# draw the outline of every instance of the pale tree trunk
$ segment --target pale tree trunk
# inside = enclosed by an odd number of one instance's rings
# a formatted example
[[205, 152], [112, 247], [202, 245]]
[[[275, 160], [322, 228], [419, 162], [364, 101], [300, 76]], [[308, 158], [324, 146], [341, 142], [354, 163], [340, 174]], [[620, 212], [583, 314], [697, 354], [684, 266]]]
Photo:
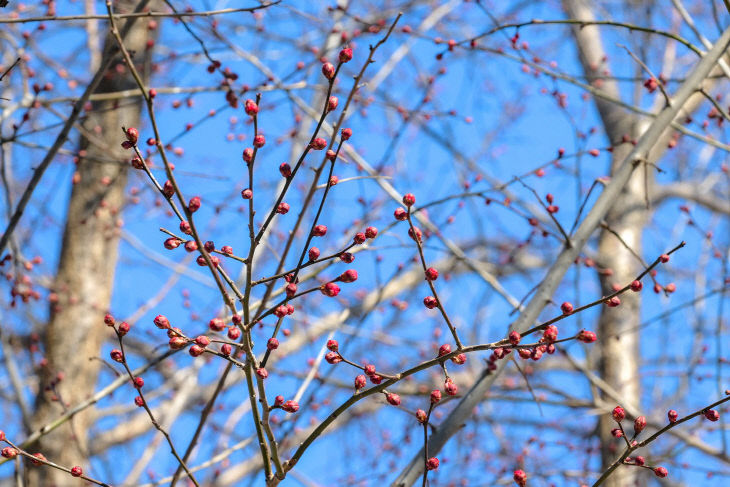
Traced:
[[[59, 264], [54, 289], [59, 300], [51, 306], [50, 317], [44, 336], [46, 365], [42, 369], [33, 426], [39, 428], [58, 417], [64, 409], [85, 399], [94, 392], [100, 365], [99, 358], [103, 342], [114, 335], [102, 320], [109, 307], [118, 252], [119, 234], [130, 153], [121, 148], [122, 126], [138, 126], [140, 118], [141, 97], [130, 99], [95, 102], [83, 125], [88, 137], [83, 135], [79, 147], [87, 153], [79, 158], [68, 208]], [[90, 469], [88, 459], [94, 452], [88, 441], [91, 413], [88, 409], [76, 415], [68, 422], [39, 440], [31, 451], [40, 451], [50, 460], [65, 466], [81, 465], [84, 470]], [[135, 62], [145, 62], [145, 43], [150, 35], [146, 21], [134, 21], [125, 38], [125, 46], [136, 53]], [[120, 72], [115, 69], [119, 61], [115, 61], [95, 92], [113, 92], [137, 87], [127, 70]], [[28, 472], [28, 485], [68, 485], [70, 478], [67, 473], [48, 468], [30, 468]], [[115, 12], [132, 11], [139, 1], [115, 1]], [[107, 36], [104, 52], [117, 52], [113, 38]]]
[[[625, 403], [638, 408], [640, 401], [639, 351], [638, 330], [640, 311], [640, 293], [627, 293], [621, 296], [622, 305], [616, 308], [602, 307], [598, 325], [599, 372], [604, 381], [614, 389]], [[601, 274], [602, 293], [606, 295], [613, 292], [612, 283], [630, 283], [640, 265], [629, 249], [641, 255], [642, 230], [647, 218], [647, 210], [643, 200], [645, 170], [638, 168], [605, 218], [609, 228], [620, 236], [621, 240], [607, 229], [602, 230], [599, 237], [599, 265], [612, 271], [611, 275]], [[610, 74], [598, 28], [594, 26], [576, 27], [573, 31], [581, 63], [590, 82], [598, 86], [614, 99], [622, 99], [617, 84], [602, 77]], [[638, 131], [633, 118], [617, 105], [596, 97], [596, 103], [607, 137], [613, 146], [626, 136], [630, 139], [635, 139]], [[610, 431], [617, 426], [608, 415], [601, 415], [598, 423], [601, 448], [602, 470], [611, 465], [619, 454], [616, 441]], [[606, 487], [630, 487], [644, 484], [645, 475], [641, 469], [629, 468], [619, 468], [605, 482]], [[580, 0], [564, 0], [564, 6], [568, 17], [583, 20], [595, 20], [587, 3]], [[611, 175], [631, 149], [631, 145], [625, 143], [614, 147], [611, 169]]]
[[[613, 292], [613, 284], [625, 285], [633, 280], [642, 268], [638, 256], [642, 256], [642, 233], [653, 211], [648, 205], [654, 185], [653, 170], [651, 166], [638, 167], [607, 215], [605, 221], [607, 225], [600, 232], [598, 246], [598, 263], [602, 269], [610, 269], [611, 273], [601, 272], [602, 293], [606, 295]], [[621, 306], [614, 308], [602, 307], [598, 325], [598, 366], [601, 377], [621, 398], [622, 405], [641, 411], [640, 353], [639, 336], [641, 293], [624, 293], [621, 297]], [[620, 100], [621, 96], [616, 83], [603, 77], [611, 75], [598, 28], [594, 26], [574, 26], [573, 32], [581, 63], [588, 80], [613, 99]], [[611, 176], [632, 148], [630, 144], [615, 145], [624, 140], [638, 140], [645, 128], [637, 117], [630, 115], [619, 105], [596, 96], [595, 102], [607, 136], [614, 148], [611, 166]], [[611, 430], [617, 426], [609, 414], [600, 416], [598, 427], [601, 446], [602, 470], [608, 468], [620, 454], [624, 444], [611, 435]], [[603, 483], [608, 487], [629, 487], [645, 485], [647, 476], [640, 468], [619, 468]], [[584, 0], [562, 0], [569, 19], [595, 20], [590, 4]], [[658, 161], [666, 150], [673, 131], [668, 130], [660, 137], [647, 158], [650, 163]], [[681, 118], [694, 112], [703, 100], [702, 95], [696, 94], [689, 98]], [[629, 435], [634, 431], [628, 420], [625, 427]], [[716, 67], [711, 74], [719, 74], [724, 68]], [[660, 110], [662, 100], [658, 100], [656, 111]]]
[[[640, 407], [641, 384], [639, 367], [640, 363], [639, 333], [641, 294], [630, 292], [621, 295], [621, 305], [614, 308], [603, 306], [598, 324], [599, 373], [604, 381], [612, 387], [627, 406]], [[613, 283], [626, 284], [634, 279], [641, 265], [632, 252], [641, 255], [643, 229], [649, 215], [644, 200], [644, 171], [639, 169], [626, 186], [620, 198], [606, 217], [606, 221], [611, 231], [604, 229], [600, 232], [598, 249], [600, 266], [611, 270], [612, 274], [602, 274], [601, 282], [603, 295], [613, 293]], [[600, 415], [599, 426], [602, 463], [604, 469], [612, 464], [625, 446], [610, 434], [616, 424], [608, 414]], [[645, 484], [646, 474], [641, 468], [618, 468], [604, 485], [612, 487], [628, 487]], [[633, 430], [629, 425], [626, 429], [629, 435]]]

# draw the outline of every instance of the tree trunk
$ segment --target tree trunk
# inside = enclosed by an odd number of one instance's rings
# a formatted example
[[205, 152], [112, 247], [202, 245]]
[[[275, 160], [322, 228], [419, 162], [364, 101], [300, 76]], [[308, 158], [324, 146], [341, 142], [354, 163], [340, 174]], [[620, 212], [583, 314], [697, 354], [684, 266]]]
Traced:
[[[645, 204], [654, 186], [653, 167], [646, 165], [637, 169], [606, 217], [608, 229], [604, 228], [599, 235], [599, 266], [612, 271], [610, 275], [606, 273], [601, 274], [602, 295], [613, 293], [613, 283], [625, 285], [635, 278], [641, 265], [635, 254], [642, 256], [642, 232], [653, 211]], [[641, 410], [641, 398], [639, 333], [641, 293], [626, 293], [621, 296], [621, 305], [615, 308], [603, 307], [598, 325], [599, 372], [602, 379], [620, 396], [623, 406], [630, 406], [635, 410]], [[573, 31], [580, 60], [587, 78], [593, 84], [600, 79], [600, 89], [615, 99], [622, 99], [617, 84], [603, 73], [610, 74], [598, 27], [575, 25]], [[637, 118], [631, 115], [614, 103], [596, 96], [595, 102], [609, 141], [613, 147], [611, 175], [634, 146], [627, 143], [618, 144], [626, 137], [637, 141], [645, 129]], [[608, 468], [622, 452], [624, 444], [612, 436], [611, 431], [617, 425], [608, 414], [600, 416], [598, 427], [601, 446], [602, 470]], [[607, 487], [631, 487], [645, 485], [647, 476], [640, 468], [619, 468], [603, 483]], [[595, 19], [589, 3], [583, 0], [563, 0], [563, 5], [569, 18], [591, 21]], [[659, 138], [647, 158], [650, 163], [658, 162], [666, 150], [673, 131], [668, 129]], [[679, 119], [694, 112], [702, 101], [701, 95], [697, 94], [689, 98]], [[716, 76], [723, 70], [716, 66], [711, 73]], [[634, 430], [627, 419], [629, 435]], [[655, 112], [661, 108], [661, 104], [655, 105]]]
[[[137, 126], [140, 120], [141, 96], [130, 99], [94, 102], [83, 125], [91, 139], [83, 134], [80, 143], [81, 155], [78, 160], [68, 207], [60, 258], [54, 289], [58, 300], [52, 304], [44, 339], [46, 364], [40, 374], [40, 385], [33, 422], [34, 428], [39, 428], [53, 420], [68, 407], [85, 399], [93, 393], [101, 363], [93, 358], [100, 356], [103, 342], [114, 335], [102, 320], [109, 307], [118, 252], [119, 233], [130, 152], [121, 148], [122, 126]], [[35, 448], [52, 461], [68, 467], [80, 465], [85, 471], [91, 469], [88, 460], [94, 449], [88, 442], [91, 415], [88, 408], [51, 433], [41, 438]], [[136, 88], [128, 69], [117, 69], [122, 62], [115, 60], [96, 92], [101, 93]], [[125, 46], [131, 52], [136, 52], [135, 60], [145, 62], [145, 44], [149, 36], [147, 22], [139, 20], [132, 25], [125, 38]], [[28, 470], [28, 485], [68, 485], [70, 477], [64, 472], [49, 468], [33, 468]], [[138, 1], [116, 1], [116, 12], [131, 11]], [[117, 52], [115, 39], [106, 36], [104, 53]]]
[[[629, 404], [636, 408], [640, 408], [640, 377], [639, 370], [640, 352], [639, 347], [640, 293], [629, 292], [621, 295], [621, 305], [613, 308], [603, 305], [598, 325], [599, 370], [601, 378], [615, 390], [625, 405]], [[607, 295], [614, 292], [612, 285], [616, 283], [623, 285], [633, 280], [641, 265], [632, 252], [642, 255], [642, 232], [648, 217], [647, 209], [644, 199], [644, 171], [640, 167], [625, 187], [620, 197], [605, 219], [611, 231], [603, 228], [599, 237], [599, 266], [613, 273], [601, 273], [602, 294]], [[617, 425], [607, 413], [599, 417], [599, 432], [603, 470], [611, 465], [622, 452], [625, 446], [624, 442], [612, 436], [611, 431]], [[629, 487], [645, 485], [646, 473], [639, 468], [618, 468], [605, 482], [606, 487]], [[623, 159], [623, 153], [631, 149], [617, 149], [614, 161]], [[633, 429], [629, 425], [626, 431], [630, 434]], [[619, 235], [621, 240], [615, 235], [612, 231]]]
[[[640, 293], [628, 293], [621, 296], [622, 304], [617, 308], [602, 307], [598, 325], [599, 372], [603, 380], [617, 392], [625, 403], [638, 407], [640, 403], [640, 396], [638, 331], [640, 300]], [[641, 243], [643, 227], [647, 217], [647, 210], [643, 200], [645, 170], [638, 168], [605, 218], [609, 228], [618, 234], [626, 245], [607, 229], [602, 230], [599, 237], [599, 265], [612, 271], [611, 275], [601, 274], [602, 295], [613, 293], [612, 283], [625, 284], [633, 279], [639, 264], [631, 250], [641, 255]], [[588, 80], [616, 99], [621, 99], [621, 93], [616, 82], [612, 80], [599, 29], [595, 26], [576, 26], [572, 28], [581, 64]], [[634, 140], [639, 134], [635, 119], [614, 103], [596, 97], [595, 102], [609, 142], [613, 146], [611, 175], [634, 147], [628, 143], [620, 143], [626, 136]], [[621, 452], [617, 449], [622, 447], [610, 433], [616, 426], [608, 415], [601, 415], [598, 423], [601, 448], [602, 470], [607, 469]], [[606, 487], [632, 487], [644, 484], [644, 472], [636, 468], [618, 468], [605, 482]], [[564, 0], [563, 4], [569, 18], [591, 21], [595, 19], [588, 3], [581, 0]]]

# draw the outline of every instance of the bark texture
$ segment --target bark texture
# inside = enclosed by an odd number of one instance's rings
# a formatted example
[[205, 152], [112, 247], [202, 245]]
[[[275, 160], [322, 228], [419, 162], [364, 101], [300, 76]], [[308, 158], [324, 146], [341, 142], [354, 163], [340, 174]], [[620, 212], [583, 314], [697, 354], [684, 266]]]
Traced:
[[[36, 429], [52, 421], [69, 406], [77, 403], [93, 394], [101, 363], [93, 358], [100, 356], [103, 342], [113, 335], [102, 319], [109, 308], [118, 253], [119, 233], [130, 152], [120, 148], [121, 126], [137, 126], [140, 120], [141, 98], [127, 98], [122, 100], [94, 102], [83, 124], [79, 158], [74, 176], [54, 290], [58, 300], [52, 304], [44, 339], [46, 364], [40, 374], [40, 385], [33, 422]], [[93, 414], [88, 408], [57, 429], [40, 439], [35, 448], [52, 461], [68, 467], [79, 465], [85, 470], [89, 469], [88, 459], [94, 450], [87, 440]], [[97, 94], [135, 88], [136, 84], [122, 63], [114, 39], [107, 36], [103, 53], [117, 57], [98, 88]], [[125, 38], [126, 49], [134, 52], [136, 63], [146, 63], [145, 44], [150, 35], [146, 21], [137, 20], [130, 26]], [[66, 473], [50, 468], [28, 469], [28, 485], [59, 486], [68, 485], [70, 478]], [[122, 1], [114, 3], [117, 12], [132, 11], [139, 1]]]

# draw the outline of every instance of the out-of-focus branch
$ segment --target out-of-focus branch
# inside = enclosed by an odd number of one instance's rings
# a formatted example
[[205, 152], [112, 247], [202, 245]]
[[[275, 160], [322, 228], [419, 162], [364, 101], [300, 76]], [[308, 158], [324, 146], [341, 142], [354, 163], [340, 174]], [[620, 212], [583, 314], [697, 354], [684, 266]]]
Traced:
[[[67, 410], [55, 420], [47, 424], [30, 434], [19, 446], [23, 448], [33, 443], [43, 436], [49, 433], [67, 422], [75, 415], [93, 405], [116, 390], [120, 387], [129, 383], [128, 378], [124, 376], [120, 376], [91, 397], [75, 406]], [[149, 362], [133, 371], [134, 375], [137, 377], [177, 352], [171, 350], [161, 354]], [[0, 466], [8, 460], [4, 458], [0, 458]]]
[[710, 211], [726, 215], [730, 215], [730, 199], [723, 199], [720, 194], [714, 194], [711, 190], [716, 181], [708, 181], [697, 183], [685, 181], [665, 184], [656, 187], [652, 195], [654, 204], [659, 204], [669, 199], [675, 198], [693, 202], [705, 208]]

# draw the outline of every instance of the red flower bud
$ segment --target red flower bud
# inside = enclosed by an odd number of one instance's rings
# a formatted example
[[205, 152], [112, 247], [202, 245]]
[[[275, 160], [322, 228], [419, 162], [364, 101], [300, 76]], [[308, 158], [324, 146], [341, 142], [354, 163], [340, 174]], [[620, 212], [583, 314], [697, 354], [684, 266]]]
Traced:
[[457, 394], [458, 390], [458, 387], [450, 378], [445, 381], [444, 388], [447, 395], [453, 396]]
[[394, 393], [386, 393], [386, 401], [392, 405], [396, 406], [400, 405], [401, 401], [400, 396]]
[[203, 354], [205, 350], [205, 348], [195, 344], [196, 345], [192, 345], [189, 349], [189, 354], [194, 357], [197, 357]]
[[291, 400], [287, 400], [289, 401], [285, 401], [282, 405], [282, 409], [287, 412], [291, 413], [295, 413], [299, 410], [299, 406], [298, 402]]
[[286, 305], [281, 305], [274, 309], [274, 315], [279, 318], [282, 318], [287, 315], [287, 309]]
[[334, 78], [335, 72], [335, 68], [331, 63], [327, 62], [322, 65], [322, 72], [324, 76], [328, 79], [330, 79]]
[[522, 470], [515, 470], [513, 476], [513, 478], [516, 483], [519, 487], [525, 487], [527, 482], [527, 477], [526, 473]]
[[6, 447], [2, 449], [1, 454], [4, 457], [10, 459], [15, 458], [18, 454], [18, 450], [12, 447]]
[[647, 422], [645, 417], [644, 416], [640, 416], [635, 419], [634, 424], [634, 430], [635, 436], [642, 432], [646, 426]]
[[325, 149], [327, 145], [327, 141], [325, 139], [321, 138], [315, 138], [310, 145], [311, 148], [315, 150], [321, 150]]
[[129, 331], [131, 327], [130, 326], [127, 322], [122, 322], [118, 327], [118, 333], [121, 337], [122, 336], [126, 335]]
[[31, 462], [35, 465], [41, 465], [42, 463], [40, 460], [42, 460], [47, 461], [46, 457], [41, 453], [39, 452], [33, 454], [33, 457], [37, 458], [38, 460], [32, 460], [31, 458]]
[[340, 51], [339, 55], [339, 59], [341, 63], [345, 63], [350, 61], [351, 60], [353, 56], [352, 49], [348, 48], [345, 48]]
[[[185, 234], [190, 235], [192, 234], [192, 229], [188, 221], [181, 221], [179, 225], [180, 230]], [[197, 245], [196, 243], [196, 247], [197, 249]]]
[[459, 354], [451, 358], [452, 362], [458, 365], [461, 365], [465, 363], [467, 359], [466, 354], [462, 353]]
[[201, 205], [201, 201], [200, 197], [196, 196], [195, 196], [190, 199], [190, 200], [188, 204], [188, 208], [191, 213], [195, 212], [199, 209]]
[[136, 144], [138, 140], [139, 134], [137, 129], [133, 127], [128, 127], [130, 128], [127, 128], [125, 133], [127, 140], [128, 141], [132, 144]]
[[246, 113], [250, 116], [254, 116], [255, 115], [259, 112], [259, 108], [255, 101], [251, 99], [247, 99], [244, 103], [244, 109]]
[[544, 338], [546, 342], [550, 343], [555, 341], [556, 339], [557, 341], [558, 333], [558, 328], [554, 325], [549, 325], [545, 330], [543, 334], [543, 338]]
[[321, 287], [321, 292], [325, 295], [329, 297], [334, 297], [338, 295], [340, 291], [340, 288], [334, 282], [330, 282], [328, 283], [327, 283]]
[[435, 281], [438, 277], [439, 273], [436, 269], [431, 267], [432, 268], [428, 268], [425, 272], [425, 279], [428, 281]]
[[357, 271], [353, 269], [349, 269], [342, 273], [338, 279], [342, 282], [346, 283], [350, 283], [356, 281], [358, 277]]
[[617, 422], [621, 422], [624, 418], [625, 420], [625, 410], [620, 406], [616, 406], [612, 412], [612, 415], [613, 419]]
[[370, 239], [374, 239], [377, 235], [378, 234], [378, 230], [376, 227], [370, 226], [366, 228], [365, 233], [366, 238]]
[[337, 351], [330, 351], [325, 355], [325, 359], [328, 363], [332, 364], [336, 364], [342, 362], [342, 358]]
[[577, 336], [577, 339], [585, 343], [591, 343], [597, 340], [597, 337], [595, 333], [591, 331], [585, 330], [581, 330]]
[[170, 323], [168, 319], [163, 315], [157, 315], [154, 319], [153, 321], [156, 326], [161, 329], [169, 329], [170, 327]]
[[279, 170], [281, 174], [284, 178], [288, 178], [291, 177], [292, 173], [290, 165], [287, 163], [283, 163], [279, 166]]
[[225, 327], [225, 323], [222, 319], [218, 318], [214, 318], [209, 321], [209, 328], [214, 331], [219, 332], [223, 331]]
[[713, 422], [718, 421], [720, 417], [719, 412], [713, 409], [708, 409], [704, 414], [705, 418]]
[[297, 285], [293, 283], [289, 283], [285, 288], [285, 292], [287, 296], [287, 297], [291, 298], [292, 297], [296, 294], [297, 290]]

